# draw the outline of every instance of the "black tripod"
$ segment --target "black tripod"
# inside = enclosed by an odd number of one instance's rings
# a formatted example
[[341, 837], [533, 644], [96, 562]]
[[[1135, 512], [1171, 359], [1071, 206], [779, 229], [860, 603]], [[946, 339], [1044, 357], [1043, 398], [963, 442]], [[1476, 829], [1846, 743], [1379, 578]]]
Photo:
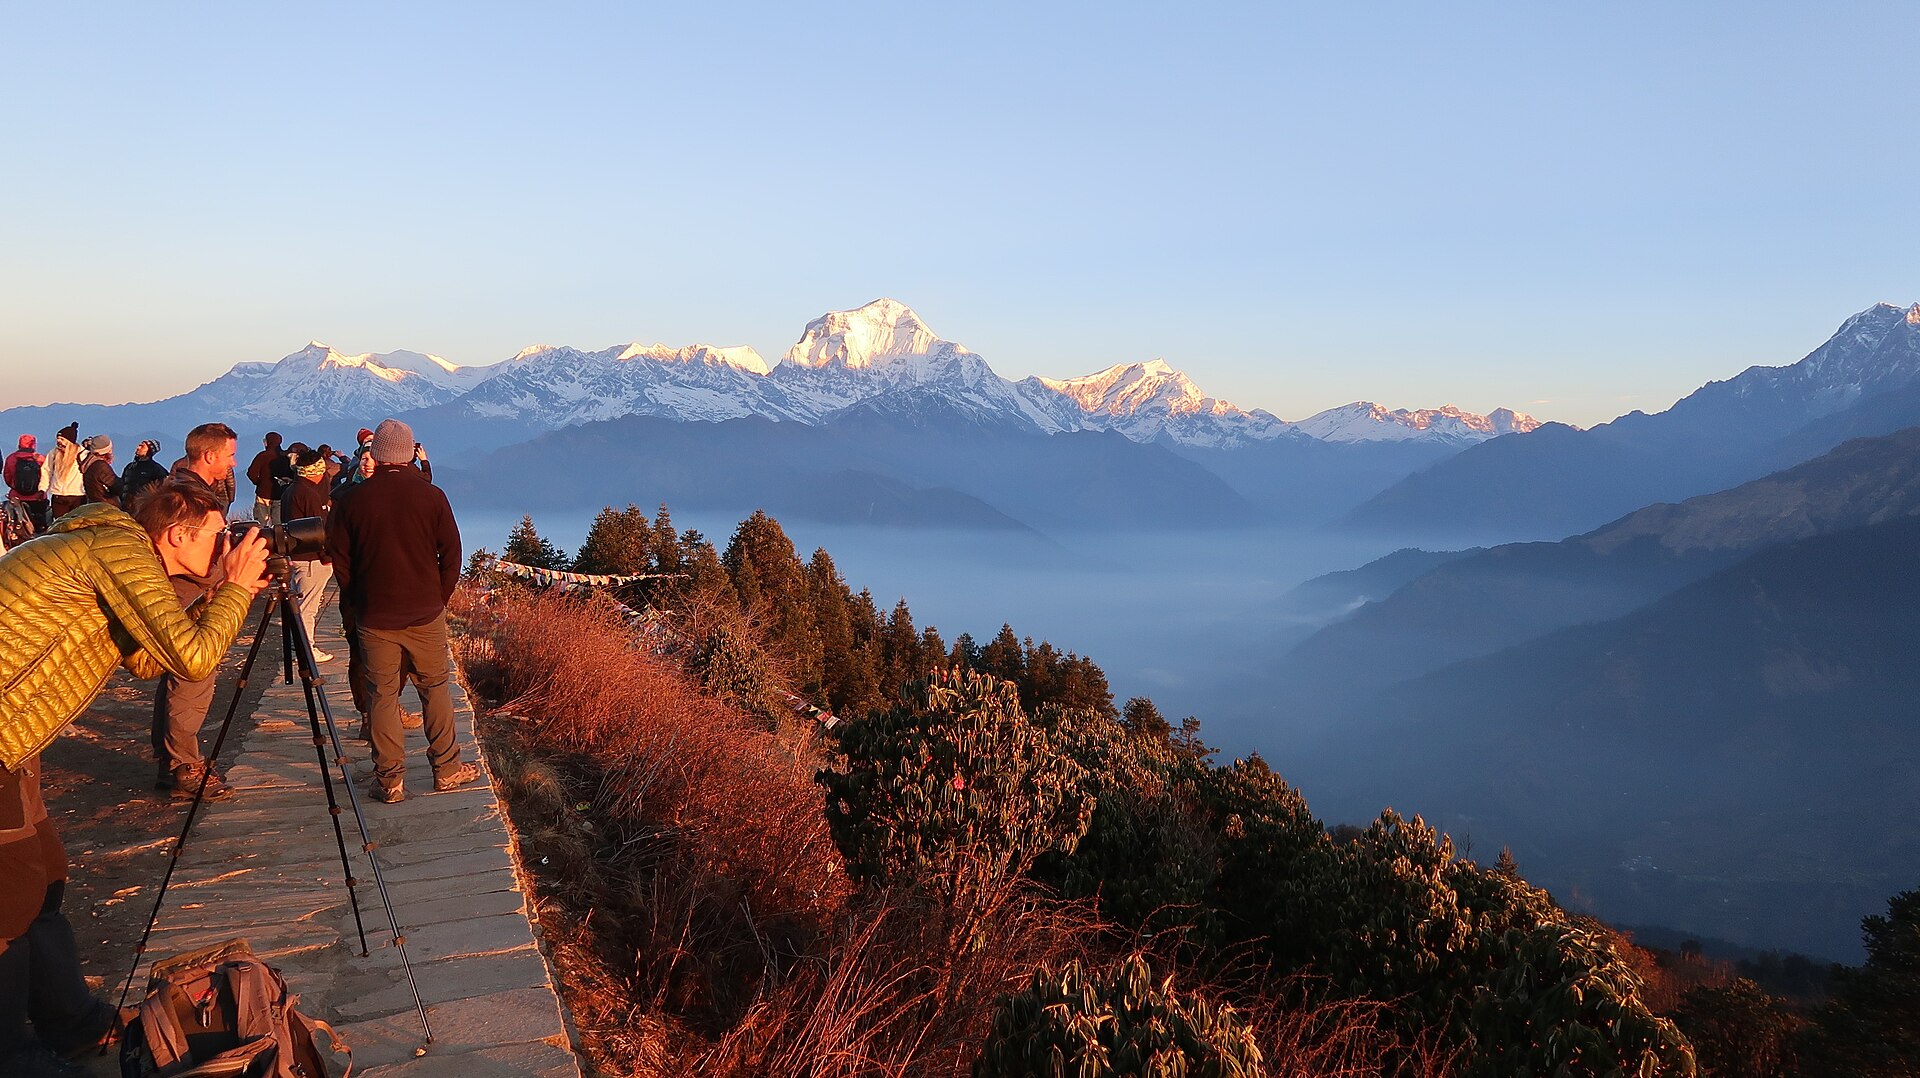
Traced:
[[[350, 763], [324, 691], [325, 679], [317, 670], [312, 642], [296, 606], [301, 593], [292, 582], [287, 558], [276, 556], [270, 559], [269, 597], [208, 759], [217, 759], [227, 737], [269, 624], [277, 613], [280, 617], [284, 674], [290, 685], [297, 667], [301, 678], [311, 733], [363, 957], [370, 955], [353, 869], [340, 819], [342, 811], [328, 767], [327, 745], [330, 739], [333, 752], [331, 763], [340, 769], [340, 785], [344, 787], [392, 934], [392, 941], [400, 956], [427, 1043], [433, 1043], [433, 1035], [383, 875], [382, 868], [352, 781]], [[209, 765], [203, 772], [135, 954], [134, 962], [121, 991], [119, 1006], [124, 1007], [161, 909], [164, 897], [201, 806], [212, 769]]]

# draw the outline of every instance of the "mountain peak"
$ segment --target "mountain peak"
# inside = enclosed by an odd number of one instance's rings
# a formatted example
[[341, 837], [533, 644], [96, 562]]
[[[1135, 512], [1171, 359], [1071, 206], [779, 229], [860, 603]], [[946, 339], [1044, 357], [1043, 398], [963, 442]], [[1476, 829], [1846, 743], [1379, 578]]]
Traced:
[[1465, 443], [1476, 442], [1505, 434], [1530, 432], [1541, 426], [1537, 419], [1502, 407], [1483, 417], [1448, 404], [1436, 409], [1389, 409], [1372, 401], [1359, 401], [1320, 412], [1297, 423], [1296, 427], [1320, 439], [1335, 442], [1430, 440]]
[[901, 360], [971, 354], [966, 348], [937, 337], [912, 309], [894, 299], [882, 297], [854, 310], [829, 312], [810, 322], [799, 340], [783, 356], [782, 363], [807, 368], [835, 367], [848, 370], [888, 367]]

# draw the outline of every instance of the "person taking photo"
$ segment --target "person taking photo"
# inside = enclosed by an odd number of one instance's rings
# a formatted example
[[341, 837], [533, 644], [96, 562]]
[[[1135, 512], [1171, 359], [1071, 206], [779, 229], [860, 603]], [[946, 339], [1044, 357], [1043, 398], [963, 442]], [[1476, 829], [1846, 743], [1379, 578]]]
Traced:
[[[114, 1009], [93, 997], [82, 975], [71, 925], [61, 911], [69, 861], [41, 797], [39, 755], [55, 736], [90, 705], [117, 664], [144, 678], [167, 673], [194, 680], [210, 678], [240, 631], [254, 596], [266, 586], [264, 538], [253, 535], [222, 553], [224, 514], [214, 495], [167, 485], [141, 498], [132, 514], [105, 503], [81, 506], [57, 521], [51, 530], [0, 555], [0, 607], [6, 610], [6, 633], [0, 642], [0, 792], [0, 1014], [0, 1075], [62, 1074], [61, 1056], [85, 1051], [109, 1035]], [[218, 568], [224, 579], [196, 620], [182, 607], [168, 578], [172, 574], [212, 575]]]

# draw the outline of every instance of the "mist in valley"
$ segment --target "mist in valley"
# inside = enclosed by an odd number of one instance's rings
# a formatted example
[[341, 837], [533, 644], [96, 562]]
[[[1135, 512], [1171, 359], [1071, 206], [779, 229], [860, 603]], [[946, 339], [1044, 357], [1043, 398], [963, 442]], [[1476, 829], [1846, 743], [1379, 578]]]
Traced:
[[[853, 590], [869, 589], [883, 611], [904, 597], [918, 626], [935, 625], [949, 643], [963, 631], [984, 643], [1006, 622], [1018, 633], [1094, 659], [1107, 674], [1117, 702], [1146, 695], [1169, 717], [1198, 716], [1207, 741], [1231, 757], [1257, 750], [1282, 769], [1293, 730], [1276, 727], [1272, 697], [1248, 693], [1266, 680], [1278, 650], [1310, 634], [1326, 618], [1340, 612], [1296, 611], [1282, 601], [1295, 586], [1320, 574], [1355, 567], [1395, 548], [1391, 541], [1355, 541], [1311, 530], [1265, 529], [1024, 535], [1002, 532], [872, 528], [781, 519], [802, 560], [824, 546]], [[520, 516], [511, 512], [457, 509], [465, 545], [500, 550]], [[571, 552], [581, 545], [597, 509], [535, 514], [539, 534]], [[744, 513], [673, 511], [676, 528], [697, 530], [723, 549]]]

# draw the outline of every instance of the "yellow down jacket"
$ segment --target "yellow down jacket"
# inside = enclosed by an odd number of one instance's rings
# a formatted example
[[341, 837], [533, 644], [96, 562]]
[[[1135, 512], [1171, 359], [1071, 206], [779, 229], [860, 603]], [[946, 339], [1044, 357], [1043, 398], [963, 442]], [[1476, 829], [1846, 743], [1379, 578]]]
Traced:
[[138, 676], [152, 677], [164, 670], [193, 681], [209, 677], [239, 633], [252, 599], [247, 589], [232, 583], [220, 587], [195, 620], [182, 609], [151, 539], [134, 518], [109, 504], [88, 504], [61, 518], [47, 534], [19, 545], [0, 556], [0, 763], [10, 770], [37, 753], [93, 700], [116, 665], [123, 663]]

